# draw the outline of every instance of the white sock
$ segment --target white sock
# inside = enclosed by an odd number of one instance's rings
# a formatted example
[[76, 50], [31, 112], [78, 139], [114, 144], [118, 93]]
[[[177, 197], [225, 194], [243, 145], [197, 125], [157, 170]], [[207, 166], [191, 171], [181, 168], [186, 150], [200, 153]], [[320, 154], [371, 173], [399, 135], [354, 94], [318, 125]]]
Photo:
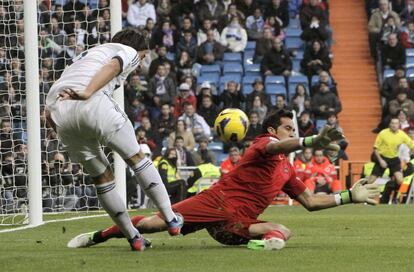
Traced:
[[170, 199], [166, 189], [158, 172], [155, 168], [153, 164], [148, 158], [144, 158], [136, 165], [133, 168], [137, 181], [145, 192], [148, 197], [154, 202], [167, 222], [169, 222], [175, 218], [174, 212], [172, 211]]
[[95, 185], [97, 192], [98, 198], [102, 206], [116, 224], [120, 229], [127, 239], [131, 239], [140, 234], [139, 233], [138, 230], [134, 227], [127, 212], [124, 204], [121, 198], [115, 189], [115, 183], [113, 180], [112, 182], [98, 185]]

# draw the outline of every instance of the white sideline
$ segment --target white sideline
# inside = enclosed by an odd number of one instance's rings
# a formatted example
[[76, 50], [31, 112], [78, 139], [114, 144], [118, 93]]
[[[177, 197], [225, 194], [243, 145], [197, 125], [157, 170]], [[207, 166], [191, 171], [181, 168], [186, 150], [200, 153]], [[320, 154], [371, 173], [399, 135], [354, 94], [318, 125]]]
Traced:
[[36, 226], [32, 225], [30, 225], [14, 228], [10, 229], [0, 230], [0, 233], [5, 233], [17, 231], [22, 230], [29, 229], [37, 227], [50, 223], [60, 222], [67, 221], [72, 221], [86, 219], [91, 218], [108, 216], [106, 213], [104, 214], [95, 215], [85, 216], [73, 217], [71, 218], [57, 219], [45, 221], [41, 224]]

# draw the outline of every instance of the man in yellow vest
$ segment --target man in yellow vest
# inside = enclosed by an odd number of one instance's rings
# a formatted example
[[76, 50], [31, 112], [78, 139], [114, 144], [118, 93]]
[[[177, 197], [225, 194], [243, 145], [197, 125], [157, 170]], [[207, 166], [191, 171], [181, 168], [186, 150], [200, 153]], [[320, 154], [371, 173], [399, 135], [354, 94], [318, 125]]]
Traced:
[[164, 155], [158, 164], [158, 170], [165, 186], [169, 195], [172, 203], [176, 203], [185, 199], [186, 197], [186, 193], [187, 187], [186, 182], [182, 179], [180, 177], [177, 170], [177, 152], [175, 148], [167, 149]]
[[220, 172], [220, 168], [214, 165], [210, 160], [206, 160], [203, 164], [198, 165], [197, 169], [196, 169], [190, 173], [190, 177], [187, 179], [187, 183], [189, 188], [187, 191], [189, 197], [204, 190], [208, 188], [212, 185], [212, 183], [204, 185], [200, 183], [202, 179], [210, 179], [210, 181], [213, 181], [220, 178], [221, 174]]

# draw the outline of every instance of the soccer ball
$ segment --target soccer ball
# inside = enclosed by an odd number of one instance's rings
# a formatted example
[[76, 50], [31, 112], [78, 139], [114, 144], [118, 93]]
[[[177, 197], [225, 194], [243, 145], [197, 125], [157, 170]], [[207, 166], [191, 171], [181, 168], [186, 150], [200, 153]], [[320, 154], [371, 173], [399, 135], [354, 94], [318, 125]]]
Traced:
[[245, 137], [249, 124], [249, 120], [245, 113], [241, 110], [236, 108], [228, 108], [219, 113], [219, 114], [215, 120], [214, 127], [217, 134], [219, 138], [223, 141], [228, 143], [233, 142], [237, 142], [241, 141]]

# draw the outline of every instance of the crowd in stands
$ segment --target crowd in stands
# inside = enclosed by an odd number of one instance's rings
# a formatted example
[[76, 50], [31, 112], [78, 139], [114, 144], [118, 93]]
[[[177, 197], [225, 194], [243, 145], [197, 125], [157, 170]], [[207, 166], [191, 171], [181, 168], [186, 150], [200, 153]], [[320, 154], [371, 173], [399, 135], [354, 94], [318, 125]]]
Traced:
[[[179, 171], [173, 174], [172, 168], [195, 166], [190, 176], [199, 176], [201, 165], [222, 166], [222, 174], [234, 167], [244, 150], [261, 131], [261, 123], [268, 112], [280, 109], [293, 109], [297, 112], [300, 137], [312, 135], [326, 123], [338, 126], [337, 114], [342, 110], [335, 81], [330, 73], [332, 65], [332, 30], [329, 23], [329, 0], [233, 0], [158, 0], [122, 0], [122, 26], [137, 28], [147, 36], [149, 52], [140, 69], [130, 75], [124, 85], [125, 111], [135, 128], [138, 143], [149, 147], [148, 154], [158, 161], [160, 173], [175, 201], [182, 199], [197, 180], [182, 183]], [[40, 78], [39, 95], [42, 106], [50, 88], [68, 65], [85, 50], [110, 41], [110, 15], [109, 0], [39, 0], [38, 5]], [[0, 99], [2, 175], [7, 176], [18, 171], [25, 177], [27, 169], [17, 170], [20, 160], [26, 161], [25, 75], [24, 62], [23, 0], [5, 0], [0, 8]], [[47, 127], [42, 113], [42, 161], [44, 210], [53, 210], [57, 205], [69, 209], [96, 205], [95, 193], [90, 181], [80, 165], [71, 162], [53, 130]], [[214, 119], [221, 109], [230, 107], [243, 109], [251, 120], [245, 141], [236, 146], [224, 145], [216, 140], [213, 127]], [[27, 191], [7, 190], [21, 183], [23, 189], [28, 184], [25, 180], [3, 181], [2, 197], [7, 202], [26, 197]], [[347, 143], [343, 141], [340, 152], [316, 155], [313, 164], [330, 163], [337, 165], [340, 159], [346, 159], [345, 151]], [[12, 172], [6, 172], [5, 160], [14, 161]], [[335, 179], [330, 171], [329, 183]], [[411, 40], [408, 33], [406, 44]], [[137, 197], [134, 192], [129, 198]]]

